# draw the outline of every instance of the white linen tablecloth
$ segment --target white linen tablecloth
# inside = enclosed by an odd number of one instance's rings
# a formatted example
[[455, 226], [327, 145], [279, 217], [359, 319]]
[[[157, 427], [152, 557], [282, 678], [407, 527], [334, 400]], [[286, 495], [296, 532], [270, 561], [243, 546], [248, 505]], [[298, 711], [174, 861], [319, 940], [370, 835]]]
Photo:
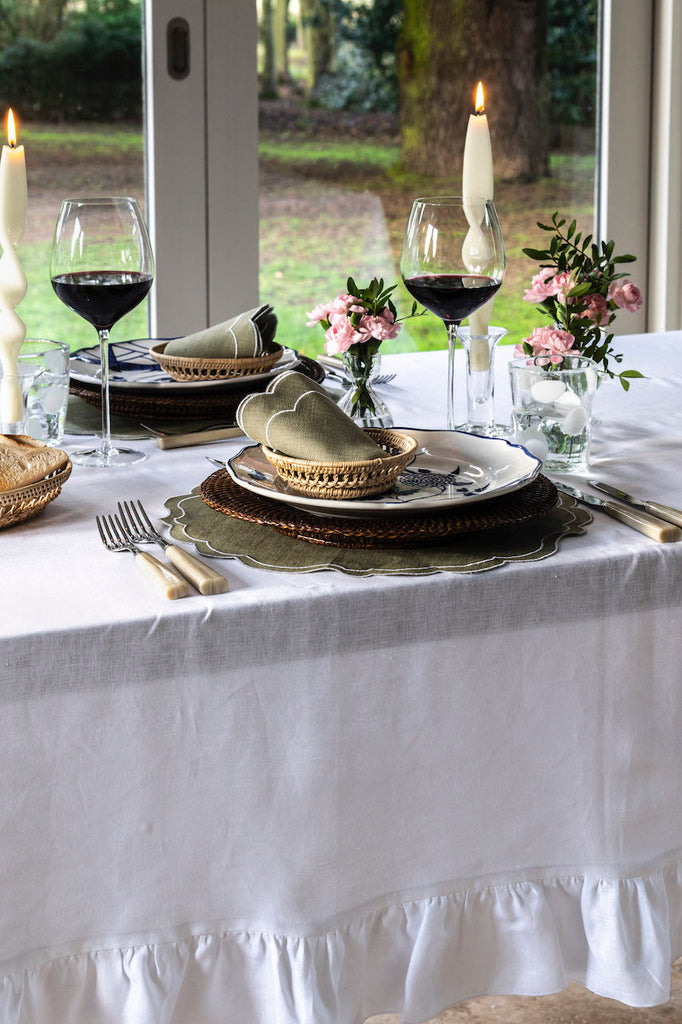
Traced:
[[[565, 539], [555, 557], [480, 574], [354, 578], [330, 571], [291, 576], [218, 559], [231, 584], [229, 594], [167, 602], [145, 583], [129, 556], [106, 553], [93, 526], [95, 513], [113, 511], [119, 499], [140, 498], [157, 518], [167, 497], [188, 492], [212, 471], [205, 454], [223, 457], [242, 443], [163, 452], [147, 441], [149, 460], [129, 469], [101, 471], [76, 467], [60, 498], [37, 519], [0, 533], [1, 821], [0, 1018], [4, 1024], [357, 1024], [373, 1013], [395, 1011], [414, 1024], [471, 995], [558, 992], [570, 979], [637, 1007], [666, 1001], [671, 960], [682, 952], [682, 545], [659, 545], [598, 512], [584, 536]], [[624, 339], [625, 364], [649, 374], [626, 394], [610, 383], [597, 396], [593, 473], [651, 497], [682, 507], [681, 333]], [[445, 419], [445, 352], [384, 358], [399, 380], [385, 394], [399, 426], [442, 427]], [[498, 352], [497, 419], [510, 413], [505, 363], [512, 350]]]

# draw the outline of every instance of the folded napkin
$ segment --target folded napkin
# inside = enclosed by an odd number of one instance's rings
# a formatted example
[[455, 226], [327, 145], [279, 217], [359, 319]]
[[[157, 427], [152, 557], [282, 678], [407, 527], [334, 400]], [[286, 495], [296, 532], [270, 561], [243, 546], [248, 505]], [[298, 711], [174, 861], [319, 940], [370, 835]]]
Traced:
[[322, 462], [359, 461], [380, 458], [386, 453], [354, 423], [317, 384], [302, 374], [287, 370], [272, 381], [265, 392], [252, 394], [243, 399], [238, 407], [236, 415], [237, 422], [248, 437], [290, 457]]
[[206, 329], [171, 341], [166, 345], [165, 354], [201, 358], [245, 358], [257, 356], [267, 352], [275, 336], [277, 325], [277, 318], [271, 305], [264, 304]]

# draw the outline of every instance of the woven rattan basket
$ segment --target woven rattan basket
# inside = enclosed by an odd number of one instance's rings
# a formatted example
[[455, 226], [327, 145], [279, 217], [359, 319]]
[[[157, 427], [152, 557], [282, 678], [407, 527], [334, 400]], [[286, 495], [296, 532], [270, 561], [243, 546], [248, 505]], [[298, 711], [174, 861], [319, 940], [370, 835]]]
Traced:
[[0, 492], [0, 530], [17, 524], [38, 514], [53, 500], [59, 495], [62, 486], [71, 474], [72, 465], [69, 460], [66, 465], [49, 476], [35, 483], [8, 491]]
[[151, 347], [149, 351], [153, 359], [174, 379], [180, 381], [197, 381], [224, 380], [249, 376], [266, 372], [281, 358], [283, 350], [281, 345], [272, 345], [266, 353], [255, 357], [231, 359], [227, 358], [201, 358], [167, 355], [163, 353], [168, 342], [163, 342]]
[[349, 462], [316, 462], [288, 457], [263, 446], [264, 453], [279, 475], [293, 491], [312, 497], [327, 499], [343, 499], [358, 498], [382, 493], [390, 489], [416, 451], [417, 443], [411, 436], [394, 430], [368, 428], [365, 432], [387, 453], [385, 457], [372, 460]]

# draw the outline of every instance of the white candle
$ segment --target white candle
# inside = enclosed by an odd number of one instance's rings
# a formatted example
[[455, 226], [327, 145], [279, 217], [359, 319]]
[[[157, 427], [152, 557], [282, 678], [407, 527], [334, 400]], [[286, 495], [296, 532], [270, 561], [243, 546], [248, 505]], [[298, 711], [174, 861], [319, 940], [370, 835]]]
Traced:
[[483, 200], [492, 200], [494, 191], [492, 150], [488, 122], [484, 109], [484, 96], [482, 83], [480, 81], [477, 88], [474, 114], [470, 115], [467, 130], [464, 150], [462, 184], [463, 197], [472, 201]]
[[24, 417], [23, 395], [18, 376], [17, 360], [26, 332], [25, 326], [14, 310], [26, 295], [27, 281], [15, 250], [24, 233], [27, 211], [27, 186], [24, 147], [16, 145], [16, 128], [11, 108], [8, 115], [8, 145], [3, 145], [0, 157], [0, 242], [3, 252], [0, 262], [0, 363], [4, 372], [0, 390], [0, 420], [6, 424], [19, 423]]
[[[493, 166], [492, 150], [488, 122], [484, 109], [484, 95], [483, 86], [480, 81], [476, 90], [475, 105], [475, 113], [470, 115], [466, 135], [463, 160], [462, 191], [464, 201], [474, 204], [493, 199], [494, 195]], [[494, 298], [469, 316], [470, 333], [472, 336], [487, 335]], [[485, 364], [479, 367], [486, 370], [489, 358], [487, 342], [485, 346], [475, 346], [471, 349], [480, 347], [480, 352], [476, 351], [474, 362]], [[466, 263], [466, 241], [464, 257]]]

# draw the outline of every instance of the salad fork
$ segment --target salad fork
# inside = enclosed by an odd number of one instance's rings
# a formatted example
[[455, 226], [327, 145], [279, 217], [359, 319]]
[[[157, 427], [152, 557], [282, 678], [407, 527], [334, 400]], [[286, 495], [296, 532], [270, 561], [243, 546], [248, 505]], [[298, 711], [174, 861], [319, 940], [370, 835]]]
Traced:
[[114, 515], [96, 516], [96, 522], [101, 539], [104, 545], [108, 550], [116, 552], [129, 552], [133, 554], [137, 563], [140, 567], [164, 593], [167, 598], [172, 600], [189, 596], [191, 591], [188, 583], [172, 569], [150, 555], [140, 550], [133, 541], [126, 533], [118, 517]]
[[128, 538], [135, 543], [155, 543], [162, 547], [168, 558], [173, 564], [196, 588], [202, 595], [210, 595], [227, 592], [229, 586], [227, 580], [215, 570], [207, 566], [196, 557], [177, 545], [169, 543], [154, 527], [141, 502], [118, 502], [119, 520], [124, 524]]

